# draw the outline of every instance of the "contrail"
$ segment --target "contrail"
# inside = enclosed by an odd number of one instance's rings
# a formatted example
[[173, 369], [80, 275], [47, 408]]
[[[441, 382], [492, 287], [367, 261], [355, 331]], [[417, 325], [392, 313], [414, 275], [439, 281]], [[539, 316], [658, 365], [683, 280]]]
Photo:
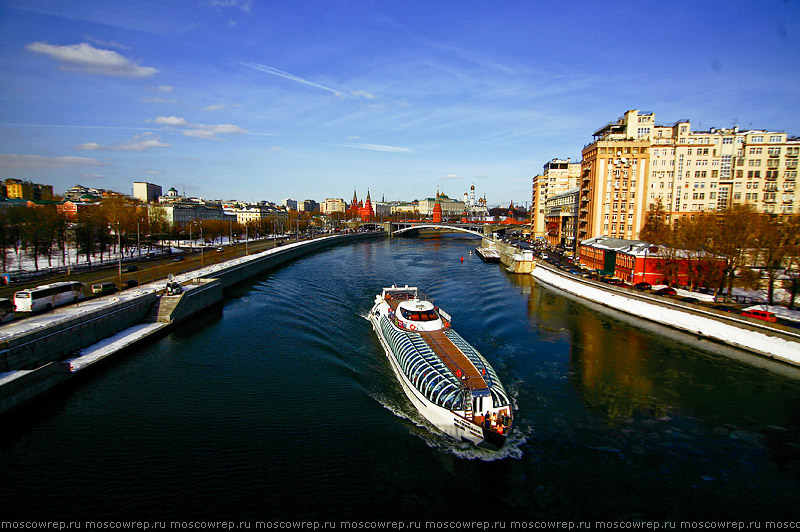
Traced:
[[340, 91], [325, 86], [305, 79], [269, 66], [251, 62], [240, 62], [241, 65], [269, 74], [287, 79], [324, 90], [332, 93], [339, 97], [343, 97], [346, 95]]

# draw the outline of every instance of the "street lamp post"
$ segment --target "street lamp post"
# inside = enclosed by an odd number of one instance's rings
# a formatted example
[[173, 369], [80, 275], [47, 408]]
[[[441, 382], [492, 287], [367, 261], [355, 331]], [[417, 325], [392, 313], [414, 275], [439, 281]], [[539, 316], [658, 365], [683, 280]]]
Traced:
[[122, 256], [121, 249], [121, 243], [120, 224], [121, 223], [117, 222], [117, 230], [118, 244], [117, 248], [118, 254], [118, 273], [119, 285], [120, 291], [122, 288], [122, 273], [121, 260]]
[[201, 267], [204, 266], [204, 245], [203, 228], [202, 223], [194, 222], [193, 223], [193, 224], [197, 224], [199, 226], [200, 230], [201, 242], [200, 246], [201, 250]]

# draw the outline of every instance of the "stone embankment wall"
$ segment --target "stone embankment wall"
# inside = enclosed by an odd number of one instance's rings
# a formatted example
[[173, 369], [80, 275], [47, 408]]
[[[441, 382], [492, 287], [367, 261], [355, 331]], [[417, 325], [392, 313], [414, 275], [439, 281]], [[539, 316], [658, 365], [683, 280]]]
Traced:
[[0, 386], [0, 413], [7, 411], [29, 400], [70, 378], [70, 364], [66, 362], [51, 362], [35, 370], [25, 371], [15, 379]]
[[528, 250], [522, 250], [510, 244], [491, 238], [487, 237], [482, 240], [482, 247], [491, 249], [495, 249], [499, 252], [501, 264], [507, 267], [512, 273], [523, 274], [531, 274], [535, 263], [532, 251]]
[[703, 337], [709, 338], [747, 351], [795, 365], [800, 365], [800, 334], [789, 329], [756, 323], [736, 315], [701, 308], [690, 304], [663, 298], [609, 285], [603, 285], [568, 274], [539, 262], [531, 274], [539, 281], [583, 298], [626, 313]]
[[5, 339], [0, 346], [0, 372], [35, 369], [50, 362], [57, 361], [78, 350], [110, 336], [121, 330], [141, 322], [156, 300], [156, 293], [152, 290], [141, 290], [138, 295], [127, 294], [124, 298], [113, 298], [105, 305], [100, 308], [84, 312], [78, 306], [75, 312], [64, 314], [63, 319], [48, 321], [47, 325], [42, 327], [33, 326], [21, 333]]

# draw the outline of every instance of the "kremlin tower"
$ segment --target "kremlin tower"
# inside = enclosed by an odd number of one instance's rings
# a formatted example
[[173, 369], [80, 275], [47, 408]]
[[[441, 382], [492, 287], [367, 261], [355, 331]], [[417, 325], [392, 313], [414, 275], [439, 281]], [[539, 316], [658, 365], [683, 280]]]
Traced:
[[368, 190], [367, 196], [363, 206], [360, 207], [359, 212], [361, 220], [365, 222], [371, 221], [374, 217], [374, 211], [371, 202], [369, 190]]
[[439, 195], [438, 186], [437, 191], [435, 205], [434, 204], [432, 219], [433, 223], [442, 223], [442, 210]]

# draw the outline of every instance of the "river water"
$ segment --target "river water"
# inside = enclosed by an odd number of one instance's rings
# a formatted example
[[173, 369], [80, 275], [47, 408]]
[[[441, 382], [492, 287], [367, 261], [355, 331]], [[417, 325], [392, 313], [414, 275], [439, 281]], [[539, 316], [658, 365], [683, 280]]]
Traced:
[[[4, 519], [114, 520], [142, 518], [166, 520], [245, 519], [314, 519], [335, 521], [365, 519], [529, 520], [534, 519], [780, 519], [797, 517], [800, 498], [800, 378], [797, 371], [750, 361], [733, 350], [585, 305], [523, 276], [514, 276], [469, 254], [478, 240], [452, 235], [350, 244], [303, 258], [234, 289], [221, 307], [130, 353], [4, 421], [0, 437], [0, 517]], [[436, 434], [411, 407], [394, 378], [366, 316], [376, 293], [392, 283], [416, 285], [453, 317], [453, 327], [492, 363], [516, 402], [515, 430], [499, 453], [479, 451]]]

